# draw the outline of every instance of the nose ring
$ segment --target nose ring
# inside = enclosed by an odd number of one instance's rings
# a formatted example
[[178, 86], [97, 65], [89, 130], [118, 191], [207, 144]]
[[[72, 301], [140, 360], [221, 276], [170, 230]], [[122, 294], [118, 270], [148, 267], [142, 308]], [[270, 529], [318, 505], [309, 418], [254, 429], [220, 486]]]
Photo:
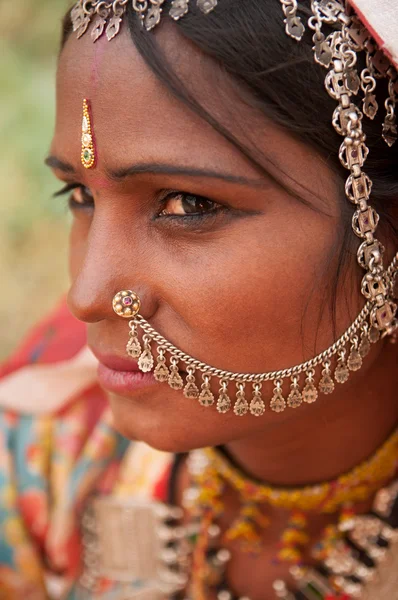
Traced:
[[130, 319], [134, 317], [138, 314], [141, 307], [141, 302], [139, 296], [134, 292], [130, 290], [121, 290], [114, 296], [112, 304], [114, 312], [119, 316]]

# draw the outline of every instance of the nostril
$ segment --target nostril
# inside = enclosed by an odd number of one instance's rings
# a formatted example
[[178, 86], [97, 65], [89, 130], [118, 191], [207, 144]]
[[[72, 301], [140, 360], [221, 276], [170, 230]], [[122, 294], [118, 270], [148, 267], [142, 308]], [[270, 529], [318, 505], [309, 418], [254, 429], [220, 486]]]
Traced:
[[105, 298], [101, 298], [97, 295], [89, 294], [78, 290], [74, 284], [67, 295], [67, 304], [70, 311], [78, 320], [87, 323], [94, 323], [102, 320], [108, 316], [106, 308], [107, 303]]

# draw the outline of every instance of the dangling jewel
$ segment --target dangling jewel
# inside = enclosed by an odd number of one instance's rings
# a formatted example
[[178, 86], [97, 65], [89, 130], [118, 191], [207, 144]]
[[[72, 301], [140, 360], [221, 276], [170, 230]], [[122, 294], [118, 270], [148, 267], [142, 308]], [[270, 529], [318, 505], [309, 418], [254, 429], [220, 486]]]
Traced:
[[249, 410], [252, 415], [258, 417], [263, 415], [265, 411], [265, 405], [261, 395], [261, 388], [260, 384], [256, 383], [253, 387], [253, 397], [250, 403]]
[[91, 121], [90, 104], [88, 100], [84, 98], [83, 103], [82, 132], [81, 130], [81, 162], [85, 169], [89, 169], [95, 166], [96, 158], [96, 154], [93, 137]]
[[326, 360], [324, 364], [324, 368], [322, 371], [322, 377], [319, 383], [319, 390], [324, 394], [329, 394], [333, 392], [334, 388], [334, 382], [331, 376], [330, 367], [330, 361]]
[[278, 413], [284, 411], [286, 407], [286, 402], [283, 396], [281, 387], [282, 383], [281, 380], [275, 381], [276, 386], [274, 389], [274, 394], [272, 399], [270, 403], [270, 407], [273, 411]]
[[363, 111], [366, 116], [370, 119], [373, 120], [375, 117], [378, 111], [378, 105], [375, 94], [371, 93], [365, 93], [365, 96], [363, 100]]
[[357, 338], [355, 338], [352, 345], [349, 357], [348, 356], [347, 364], [348, 368], [352, 371], [356, 371], [360, 369], [362, 365], [362, 358], [357, 348]]
[[147, 31], [151, 31], [154, 28], [160, 23], [162, 10], [161, 6], [164, 0], [160, 0], [157, 4], [153, 4], [148, 11], [145, 17], [145, 27]]
[[314, 53], [315, 61], [319, 64], [327, 68], [329, 67], [333, 56], [333, 54], [329, 43], [322, 32], [314, 33], [313, 39], [314, 45], [313, 49]]
[[199, 401], [202, 406], [207, 407], [208, 407], [214, 404], [215, 399], [213, 394], [211, 391], [209, 383], [210, 383], [210, 379], [208, 375], [204, 375], [203, 378], [203, 383], [201, 387], [201, 391], [199, 395]]
[[171, 388], [176, 390], [180, 390], [184, 387], [184, 383], [182, 378], [179, 373], [178, 368], [178, 361], [174, 356], [171, 360], [170, 373], [168, 380], [168, 383]]
[[169, 378], [170, 374], [169, 370], [166, 364], [163, 349], [159, 348], [158, 352], [159, 352], [157, 360], [157, 365], [154, 371], [154, 376], [157, 381], [162, 382], [167, 382]]
[[95, 20], [91, 34], [92, 41], [95, 42], [101, 37], [104, 31], [107, 22], [105, 17], [100, 17], [102, 16], [98, 15], [96, 20]]
[[137, 359], [141, 356], [142, 350], [136, 331], [136, 327], [132, 324], [130, 331], [130, 338], [127, 344], [126, 349], [127, 354], [133, 358]]
[[346, 70], [343, 75], [344, 81], [346, 86], [354, 95], [358, 94], [360, 87], [360, 79], [356, 70], [352, 68]]
[[371, 327], [370, 331], [369, 332], [369, 341], [373, 344], [380, 340], [380, 331], [374, 327]]
[[197, 5], [200, 10], [206, 15], [210, 13], [211, 11], [215, 9], [218, 3], [218, 0], [197, 0]]
[[363, 332], [361, 338], [360, 344], [358, 349], [360, 354], [361, 358], [365, 358], [370, 351], [371, 347], [370, 340], [369, 342], [368, 326], [364, 325]]
[[114, 15], [110, 20], [106, 29], [106, 34], [108, 41], [110, 41], [115, 37], [117, 36], [120, 30], [120, 28], [122, 20], [123, 13], [119, 14], [118, 12], [118, 14], [114, 14]]
[[340, 357], [338, 361], [337, 365], [335, 369], [334, 376], [335, 379], [337, 383], [343, 384], [348, 380], [349, 376], [349, 370], [347, 366], [344, 361], [345, 357], [345, 352], [344, 350], [340, 353]]
[[298, 408], [302, 403], [302, 396], [299, 389], [298, 383], [298, 379], [295, 375], [292, 378], [291, 390], [288, 397], [287, 402], [288, 406], [291, 408]]
[[184, 389], [184, 394], [186, 398], [191, 399], [197, 399], [199, 395], [199, 390], [195, 382], [195, 378], [194, 374], [195, 370], [193, 367], [188, 367], [187, 372], [188, 370], [187, 381], [187, 382]]
[[218, 398], [216, 407], [218, 412], [222, 414], [224, 414], [228, 412], [231, 408], [232, 404], [227, 392], [227, 383], [224, 379], [221, 383], [220, 393]]
[[170, 9], [169, 13], [171, 17], [175, 20], [178, 20], [187, 14], [189, 9], [189, 0], [172, 0]]
[[385, 121], [383, 125], [383, 130], [382, 137], [389, 147], [392, 147], [395, 143], [398, 137], [398, 130], [395, 122]]
[[153, 369], [154, 365], [154, 359], [151, 351], [150, 344], [150, 338], [145, 335], [143, 339], [144, 343], [144, 349], [138, 360], [138, 365], [139, 369], [143, 372], [149, 372]]
[[313, 369], [308, 371], [306, 380], [305, 381], [306, 384], [302, 392], [302, 397], [304, 402], [311, 404], [317, 400], [318, 394], [317, 390], [314, 384], [314, 375], [315, 373]]
[[249, 410], [249, 405], [245, 397], [245, 393], [244, 384], [238, 382], [238, 390], [236, 396], [236, 400], [234, 406], [234, 413], [238, 416], [242, 416], [246, 414]]

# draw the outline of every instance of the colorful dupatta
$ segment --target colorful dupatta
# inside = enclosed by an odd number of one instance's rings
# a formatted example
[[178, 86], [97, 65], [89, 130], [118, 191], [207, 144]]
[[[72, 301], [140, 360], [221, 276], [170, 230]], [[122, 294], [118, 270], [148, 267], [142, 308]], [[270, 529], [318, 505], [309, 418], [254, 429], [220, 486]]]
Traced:
[[[143, 494], [151, 495], [170, 458], [141, 444], [132, 444], [113, 429], [110, 411], [104, 393], [95, 382], [96, 362], [85, 353], [85, 327], [70, 316], [63, 303], [56, 312], [33, 332], [27, 341], [1, 370], [0, 386], [0, 462], [0, 600], [43, 600], [47, 598], [75, 597], [73, 589], [81, 568], [81, 550], [79, 521], [82, 508], [92, 494], [136, 495]], [[109, 594], [113, 586], [104, 580], [103, 585]], [[18, 413], [8, 409], [14, 402], [18, 408]]]

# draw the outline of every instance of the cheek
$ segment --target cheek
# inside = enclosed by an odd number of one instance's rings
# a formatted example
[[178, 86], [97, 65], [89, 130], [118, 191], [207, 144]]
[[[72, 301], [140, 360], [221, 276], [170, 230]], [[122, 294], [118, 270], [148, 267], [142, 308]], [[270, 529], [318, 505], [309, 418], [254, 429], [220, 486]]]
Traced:
[[75, 216], [74, 214], [71, 227], [69, 241], [69, 270], [71, 282], [75, 280], [78, 273], [84, 260], [87, 248], [87, 241], [91, 219], [86, 215]]
[[324, 328], [318, 329], [319, 315], [326, 302], [325, 280], [331, 277], [332, 266], [326, 267], [334, 244], [338, 221], [301, 206], [292, 208], [290, 215], [282, 210], [271, 211], [266, 215], [241, 220], [211, 245], [197, 247], [195, 252], [182, 253], [181, 263], [175, 254], [168, 272], [172, 271], [172, 280], [180, 283], [174, 288], [173, 303], [179, 314], [183, 315], [193, 338], [202, 342], [197, 344], [197, 350], [206, 362], [227, 370], [251, 372], [274, 370], [301, 362], [303, 353], [303, 324], [305, 331], [305, 345], [311, 345], [311, 353], [317, 336], [320, 344], [328, 345], [332, 333], [328, 319]]

